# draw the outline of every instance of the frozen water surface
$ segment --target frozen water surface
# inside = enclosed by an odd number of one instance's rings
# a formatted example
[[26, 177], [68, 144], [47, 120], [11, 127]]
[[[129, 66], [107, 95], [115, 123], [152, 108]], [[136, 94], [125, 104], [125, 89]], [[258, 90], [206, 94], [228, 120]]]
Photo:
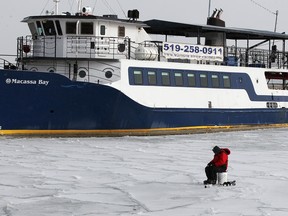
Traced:
[[[170, 136], [134, 137], [102, 138], [19, 138], [1, 137], [0, 142], [0, 216], [92, 216], [96, 215], [111, 216], [115, 215], [127, 216], [131, 215], [152, 216], [203, 216], [207, 215], [235, 216], [281, 216], [288, 215], [288, 156], [287, 135], [288, 129], [271, 129], [263, 130]], [[227, 147], [232, 151], [229, 160], [228, 180], [237, 180], [237, 185], [233, 187], [226, 187], [216, 186], [205, 189], [202, 183], [205, 178], [204, 168], [214, 155], [211, 149], [215, 145], [222, 147]]]

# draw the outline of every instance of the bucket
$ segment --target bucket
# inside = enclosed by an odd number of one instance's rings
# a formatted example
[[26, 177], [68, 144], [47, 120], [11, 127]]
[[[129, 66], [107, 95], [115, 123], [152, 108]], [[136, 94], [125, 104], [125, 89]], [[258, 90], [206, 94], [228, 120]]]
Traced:
[[227, 182], [227, 172], [220, 172], [222, 173], [217, 173], [217, 178], [218, 184], [222, 185], [223, 184], [226, 182]]

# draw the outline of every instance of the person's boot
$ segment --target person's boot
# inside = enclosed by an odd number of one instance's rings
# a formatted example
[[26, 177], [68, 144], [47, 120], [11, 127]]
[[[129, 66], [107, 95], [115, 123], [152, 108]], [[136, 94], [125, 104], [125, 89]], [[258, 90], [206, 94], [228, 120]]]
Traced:
[[203, 182], [205, 184], [216, 184], [216, 180], [214, 180], [208, 179]]
[[206, 184], [210, 184], [208, 179], [206, 180], [203, 181], [203, 182], [206, 186]]
[[211, 182], [211, 184], [215, 185], [216, 184], [216, 180], [210, 180]]

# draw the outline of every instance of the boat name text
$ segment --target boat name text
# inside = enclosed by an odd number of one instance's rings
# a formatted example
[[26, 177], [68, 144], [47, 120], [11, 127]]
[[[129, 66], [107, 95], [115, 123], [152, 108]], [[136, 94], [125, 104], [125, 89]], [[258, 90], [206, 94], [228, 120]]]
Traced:
[[28, 85], [43, 85], [47, 86], [49, 83], [49, 81], [45, 80], [40, 80], [42, 79], [36, 80], [29, 80], [15, 79], [7, 78], [6, 80], [6, 84], [13, 84]]
[[223, 47], [204, 46], [200, 45], [190, 45], [178, 43], [172, 43], [167, 42], [163, 43], [163, 55], [167, 58], [184, 58], [198, 60], [206, 60], [223, 61]]

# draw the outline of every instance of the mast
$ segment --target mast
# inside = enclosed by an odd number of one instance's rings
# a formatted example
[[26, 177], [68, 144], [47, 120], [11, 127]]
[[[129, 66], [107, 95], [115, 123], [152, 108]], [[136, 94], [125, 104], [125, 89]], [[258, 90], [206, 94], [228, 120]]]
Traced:
[[55, 14], [58, 15], [59, 11], [58, 2], [59, 4], [60, 0], [53, 0], [55, 3]]
[[82, 9], [83, 0], [78, 0], [78, 12], [81, 13]]
[[208, 19], [210, 16], [210, 12], [211, 4], [211, 0], [209, 0], [208, 11]]

